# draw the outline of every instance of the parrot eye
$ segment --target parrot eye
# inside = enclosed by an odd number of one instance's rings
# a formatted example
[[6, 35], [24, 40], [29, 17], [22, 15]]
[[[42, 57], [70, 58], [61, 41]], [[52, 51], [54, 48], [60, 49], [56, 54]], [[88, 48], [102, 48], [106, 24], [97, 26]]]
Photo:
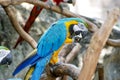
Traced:
[[83, 32], [81, 31], [77, 31], [76, 30], [75, 35], [78, 35]]

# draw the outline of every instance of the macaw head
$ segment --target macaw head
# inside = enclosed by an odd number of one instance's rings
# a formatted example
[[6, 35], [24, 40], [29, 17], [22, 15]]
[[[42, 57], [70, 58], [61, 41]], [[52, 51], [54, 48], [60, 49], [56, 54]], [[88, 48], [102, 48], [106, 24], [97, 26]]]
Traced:
[[69, 3], [75, 5], [76, 1], [77, 0], [63, 0], [63, 2]]
[[74, 24], [70, 25], [70, 31], [71, 39], [72, 37], [75, 42], [79, 42], [80, 40], [86, 36], [86, 32], [88, 32], [88, 30], [84, 24], [85, 23], [77, 23], [79, 24]]
[[4, 65], [5, 64], [10, 65], [12, 61], [12, 56], [9, 49], [3, 46], [0, 46], [0, 65]]

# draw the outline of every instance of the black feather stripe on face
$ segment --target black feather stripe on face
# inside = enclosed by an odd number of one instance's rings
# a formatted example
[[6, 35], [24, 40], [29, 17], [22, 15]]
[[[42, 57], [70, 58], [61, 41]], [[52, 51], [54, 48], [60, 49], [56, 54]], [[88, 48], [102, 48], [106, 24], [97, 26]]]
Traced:
[[69, 28], [70, 35], [72, 35], [74, 33], [73, 26], [76, 24], [71, 24]]

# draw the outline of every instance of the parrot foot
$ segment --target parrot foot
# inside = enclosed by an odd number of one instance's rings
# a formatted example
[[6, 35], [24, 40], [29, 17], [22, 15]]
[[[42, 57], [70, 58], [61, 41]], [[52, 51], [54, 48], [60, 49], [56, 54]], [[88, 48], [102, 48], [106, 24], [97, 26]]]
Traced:
[[58, 77], [58, 75], [56, 75], [54, 71], [56, 71], [56, 69], [60, 64], [61, 66], [62, 62], [59, 62], [55, 64], [53, 65], [54, 64], [50, 64], [51, 68], [50, 66], [50, 71], [53, 76]]
[[52, 66], [55, 67], [56, 67], [62, 64], [62, 62], [57, 62], [57, 63]]

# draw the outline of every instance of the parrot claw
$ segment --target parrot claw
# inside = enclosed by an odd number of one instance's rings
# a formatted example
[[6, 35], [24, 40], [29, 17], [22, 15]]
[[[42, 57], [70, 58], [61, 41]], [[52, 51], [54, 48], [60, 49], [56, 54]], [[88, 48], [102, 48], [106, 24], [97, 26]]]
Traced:
[[56, 74], [54, 74], [55, 69], [60, 65], [63, 63], [61, 62], [59, 62], [57, 63], [53, 65], [54, 64], [50, 64], [51, 68], [50, 66], [50, 71], [52, 75], [53, 73], [53, 76], [58, 77]]
[[52, 66], [55, 67], [55, 68], [63, 63], [61, 62], [58, 62]]

